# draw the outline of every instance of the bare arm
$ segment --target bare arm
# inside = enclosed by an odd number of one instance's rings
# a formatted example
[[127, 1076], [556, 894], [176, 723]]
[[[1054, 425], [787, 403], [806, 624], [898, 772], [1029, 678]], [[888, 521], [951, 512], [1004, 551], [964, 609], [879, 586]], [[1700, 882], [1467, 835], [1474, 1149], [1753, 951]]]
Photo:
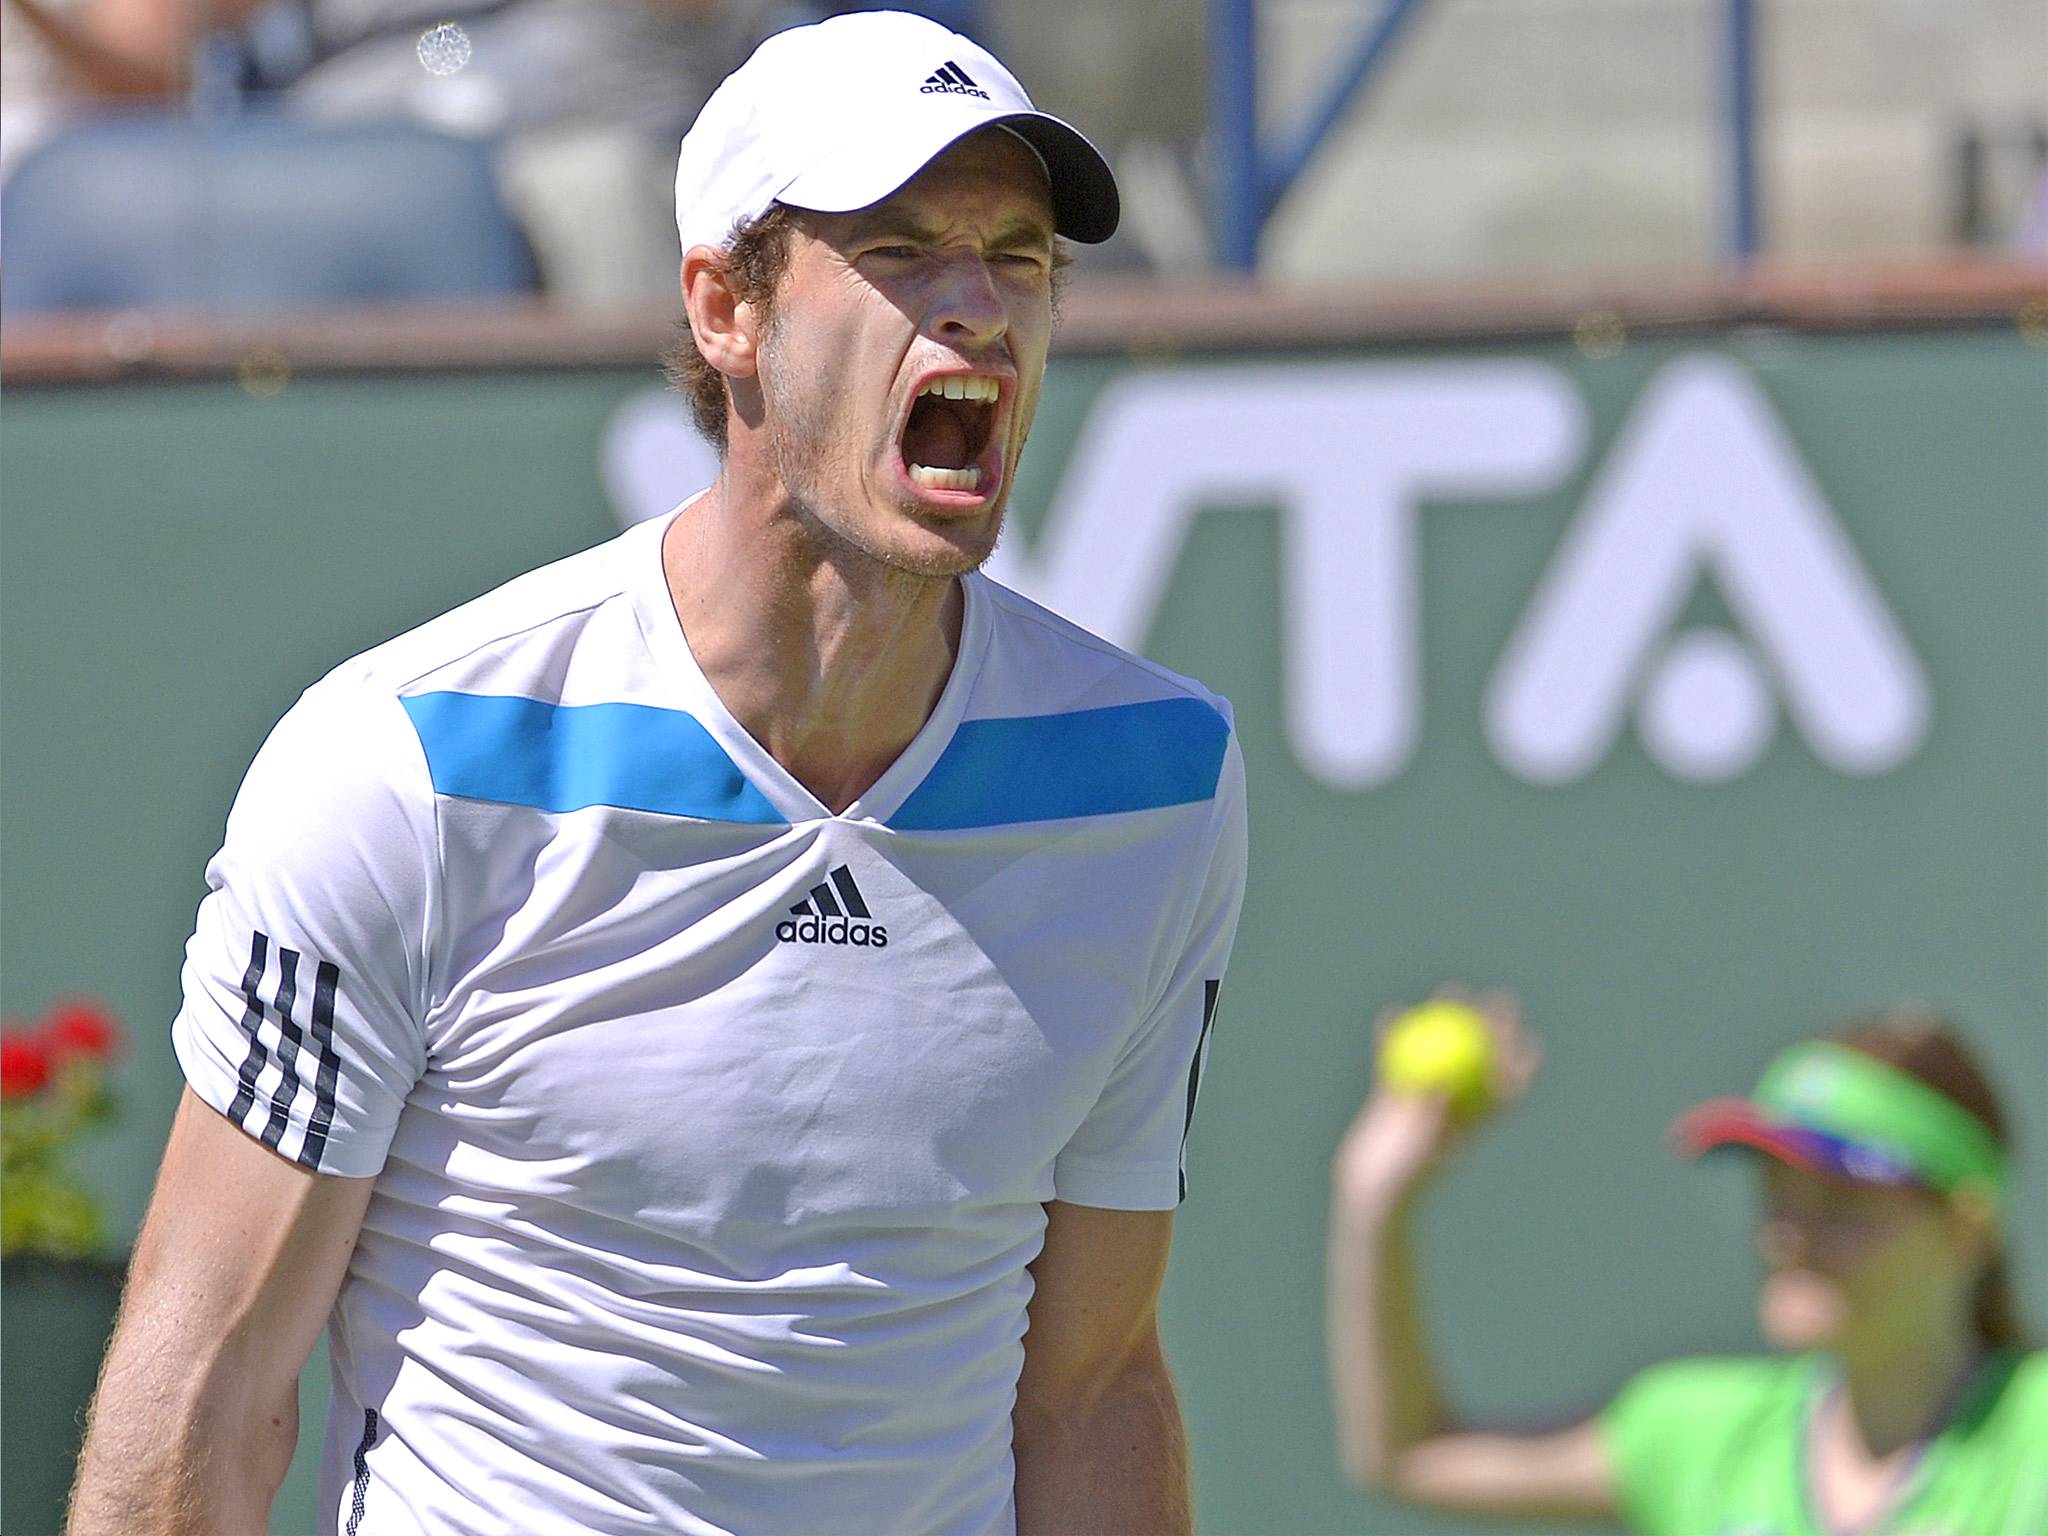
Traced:
[[1050, 1203], [1044, 1248], [1032, 1268], [1035, 1283], [1013, 1424], [1019, 1536], [1084, 1536], [1095, 1531], [1123, 1536], [1185, 1536], [1192, 1528], [1185, 1433], [1157, 1331], [1156, 1304], [1170, 1249], [1172, 1213], [1103, 1210], [1055, 1201]]
[[135, 99], [163, 98], [182, 91], [196, 42], [207, 29], [241, 26], [262, 7], [263, 0], [91, 0], [81, 11], [53, 7], [44, 0], [8, 0], [87, 89], [101, 96]]
[[267, 1149], [187, 1090], [180, 1103], [94, 1402], [69, 1523], [70, 1536], [233, 1536], [262, 1531], [297, 1442], [297, 1376], [324, 1325], [359, 1233], [373, 1181], [314, 1174]]
[[[1367, 1103], [1341, 1145], [1335, 1162], [1328, 1262], [1328, 1332], [1342, 1462], [1353, 1481], [1413, 1502], [1449, 1510], [1491, 1514], [1612, 1516], [1617, 1512], [1613, 1471], [1598, 1425], [1589, 1422], [1551, 1435], [1481, 1433], [1456, 1424], [1443, 1404], [1423, 1322], [1408, 1222], [1419, 1195], [1456, 1134], [1442, 1098], [1397, 1096], [1380, 1090]], [[1535, 1060], [1520, 1038], [1511, 1003], [1488, 999], [1507, 1070], [1500, 1096], [1511, 1100], [1525, 1085]]]

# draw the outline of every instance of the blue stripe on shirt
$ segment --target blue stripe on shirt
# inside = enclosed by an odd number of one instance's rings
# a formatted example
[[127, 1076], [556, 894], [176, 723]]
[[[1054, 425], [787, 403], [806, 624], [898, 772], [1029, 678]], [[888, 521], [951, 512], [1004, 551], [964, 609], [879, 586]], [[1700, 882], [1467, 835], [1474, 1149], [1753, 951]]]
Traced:
[[435, 791], [444, 795], [510, 803], [560, 813], [600, 805], [731, 823], [775, 825], [786, 821], [694, 717], [682, 712], [623, 702], [571, 706], [515, 696], [436, 692], [401, 698], [425, 751]]
[[1124, 813], [1203, 801], [1214, 797], [1228, 743], [1229, 725], [1221, 713], [1200, 698], [1181, 697], [1051, 715], [981, 719], [962, 722], [938, 762], [888, 823], [899, 831], [954, 830]]

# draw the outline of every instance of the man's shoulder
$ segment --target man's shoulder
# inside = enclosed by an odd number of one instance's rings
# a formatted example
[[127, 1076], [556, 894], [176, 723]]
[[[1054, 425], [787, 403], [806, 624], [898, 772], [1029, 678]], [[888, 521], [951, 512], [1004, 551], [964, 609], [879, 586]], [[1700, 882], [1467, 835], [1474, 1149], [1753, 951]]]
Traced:
[[993, 611], [994, 635], [980, 687], [980, 712], [1007, 715], [1045, 715], [1173, 701], [1214, 714], [1226, 732], [1235, 728], [1229, 700], [1196, 681], [1117, 645], [991, 578], [980, 576], [981, 589]]
[[551, 669], [543, 657], [584, 639], [588, 617], [628, 592], [629, 546], [647, 540], [647, 529], [637, 527], [626, 534], [522, 574], [339, 664], [315, 687], [329, 693], [359, 688], [382, 697], [442, 686], [476, 692], [525, 692]]

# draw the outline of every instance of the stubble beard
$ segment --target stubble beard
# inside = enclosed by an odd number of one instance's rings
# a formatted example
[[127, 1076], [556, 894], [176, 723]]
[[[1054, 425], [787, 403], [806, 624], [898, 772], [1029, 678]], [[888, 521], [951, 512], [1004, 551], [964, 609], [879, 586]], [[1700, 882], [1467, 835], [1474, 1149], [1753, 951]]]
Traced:
[[[992, 555], [1002, 528], [1003, 502], [994, 507], [987, 546], [977, 551], [948, 543], [938, 549], [890, 547], [857, 508], [853, 514], [828, 515], [829, 493], [823, 488], [833, 483], [861, 485], [863, 476], [856, 444], [833, 441], [829, 388], [811, 376], [794, 377], [783, 342], [780, 313], [772, 314], [762, 337], [760, 377], [766, 399], [766, 424], [777, 475], [794, 512], [815, 542], [841, 552], [852, 552], [894, 574], [929, 580], [950, 580], [980, 568]], [[897, 508], [909, 521], [924, 525], [913, 507]], [[1002, 501], [1007, 502], [1007, 476]]]

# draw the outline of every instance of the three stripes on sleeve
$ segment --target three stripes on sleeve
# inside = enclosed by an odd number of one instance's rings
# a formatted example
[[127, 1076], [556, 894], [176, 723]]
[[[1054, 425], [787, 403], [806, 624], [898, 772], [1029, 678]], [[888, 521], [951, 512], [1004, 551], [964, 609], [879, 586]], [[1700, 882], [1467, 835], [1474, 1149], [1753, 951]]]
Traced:
[[[340, 1064], [333, 1040], [334, 1005], [340, 974], [336, 964], [315, 959], [311, 977], [311, 997], [304, 1028], [299, 1021], [304, 960], [312, 958], [273, 942], [266, 933], [253, 932], [250, 958], [240, 986], [245, 1008], [241, 1027], [250, 1042], [238, 1073], [238, 1089], [226, 1117], [253, 1132], [248, 1117], [259, 1101], [258, 1084], [274, 1055], [280, 1073], [268, 1097], [268, 1113], [259, 1135], [265, 1145], [278, 1152], [294, 1106], [308, 1081], [313, 1091], [313, 1108], [295, 1161], [314, 1171], [319, 1169], [332, 1128]], [[270, 953], [276, 948], [275, 976], [271, 976]]]

